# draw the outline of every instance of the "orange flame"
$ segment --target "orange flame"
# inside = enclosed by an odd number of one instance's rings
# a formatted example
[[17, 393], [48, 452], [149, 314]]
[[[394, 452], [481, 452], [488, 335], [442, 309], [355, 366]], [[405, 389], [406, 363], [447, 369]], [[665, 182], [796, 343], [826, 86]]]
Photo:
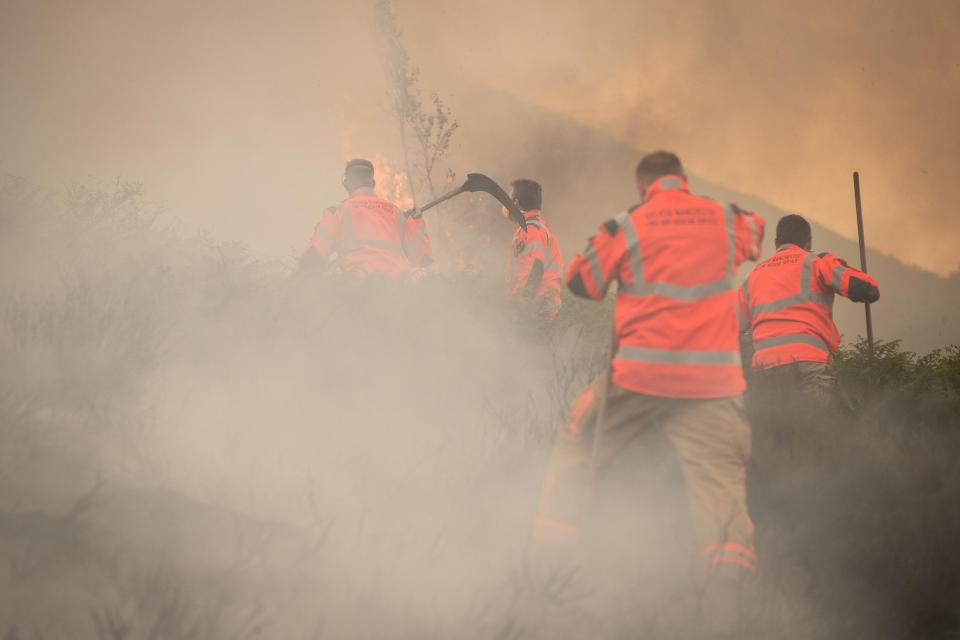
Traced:
[[363, 149], [358, 149], [353, 140], [357, 126], [345, 126], [340, 132], [342, 150], [344, 158], [364, 157], [370, 160], [374, 166], [376, 186], [375, 190], [378, 196], [391, 202], [404, 210], [413, 208], [414, 202], [410, 187], [410, 179], [406, 172], [402, 171], [389, 161], [385, 155], [379, 152], [374, 152], [372, 157], [361, 151], [365, 150], [370, 151], [368, 145], [359, 145]]
[[409, 186], [409, 178], [407, 174], [394, 166], [381, 153], [376, 153], [371, 160], [375, 170], [376, 191], [378, 196], [392, 202], [402, 209], [411, 209], [415, 204]]

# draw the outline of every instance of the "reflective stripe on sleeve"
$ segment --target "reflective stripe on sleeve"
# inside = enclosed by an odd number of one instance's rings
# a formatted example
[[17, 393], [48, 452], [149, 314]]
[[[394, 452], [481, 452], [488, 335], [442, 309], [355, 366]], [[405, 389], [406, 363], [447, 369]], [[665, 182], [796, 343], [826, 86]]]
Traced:
[[659, 364], [690, 364], [713, 365], [741, 365], [740, 351], [698, 351], [659, 349], [623, 345], [617, 350], [616, 357], [618, 359]]
[[735, 260], [736, 238], [736, 232], [734, 224], [734, 212], [732, 204], [727, 204], [724, 209], [724, 219], [726, 227], [728, 240], [728, 251], [727, 268], [726, 272], [731, 276], [735, 276]]
[[840, 293], [843, 273], [849, 269], [849, 267], [845, 265], [839, 265], [832, 270], [832, 287], [835, 292]]
[[819, 338], [806, 334], [789, 334], [754, 341], [754, 347], [755, 351], [775, 347], [793, 344], [803, 344], [812, 346], [828, 354], [830, 353], [829, 347]]
[[808, 293], [811, 291], [812, 271], [813, 261], [816, 256], [812, 253], [808, 252], [804, 260], [801, 271], [800, 292], [802, 294]]
[[751, 328], [751, 325], [748, 319], [744, 317], [739, 304], [738, 304], [735, 309], [736, 314], [738, 322], [738, 327], [740, 332], [745, 332]]
[[586, 259], [590, 269], [590, 275], [593, 281], [595, 290], [600, 291], [604, 290], [605, 281], [604, 283], [602, 268], [599, 259], [591, 244], [587, 249], [582, 256]]
[[527, 254], [538, 248], [546, 254], [546, 247], [542, 243], [538, 242], [532, 242], [524, 245], [524, 247], [518, 255], [522, 256]]
[[[533, 243], [526, 244], [517, 257], [526, 255], [530, 253], [535, 249], [539, 248], [542, 252], [544, 257], [544, 268], [553, 271], [562, 271], [562, 266], [555, 263], [552, 259], [552, 255], [549, 250], [550, 249], [539, 242], [531, 242]], [[519, 264], [514, 268], [519, 270]]]
[[626, 245], [626, 250], [634, 283], [639, 285], [644, 282], [642, 262], [636, 227], [629, 211], [621, 213], [615, 219], [623, 230], [625, 235]]
[[760, 254], [761, 249], [759, 245], [757, 227], [755, 218], [751, 215], [745, 215], [750, 229], [750, 257], [757, 258]]

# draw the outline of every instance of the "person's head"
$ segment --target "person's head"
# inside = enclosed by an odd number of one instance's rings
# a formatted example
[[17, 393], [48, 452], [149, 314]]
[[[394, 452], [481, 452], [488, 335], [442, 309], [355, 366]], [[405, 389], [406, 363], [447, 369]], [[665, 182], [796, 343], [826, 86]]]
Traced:
[[667, 175], [674, 175], [686, 178], [682, 165], [677, 155], [671, 152], [661, 150], [646, 155], [641, 159], [636, 168], [636, 183], [641, 199], [645, 196], [646, 190], [657, 178]]
[[802, 216], [795, 214], [790, 214], [781, 218], [778, 222], [776, 229], [776, 234], [775, 243], [777, 247], [787, 244], [793, 244], [808, 251], [812, 248], [812, 233], [810, 225]]
[[369, 160], [357, 158], [349, 161], [347, 164], [344, 172], [343, 185], [347, 192], [351, 193], [357, 189], [363, 187], [374, 188], [375, 184], [374, 175], [374, 166]]
[[538, 182], [528, 179], [516, 179], [511, 184], [511, 197], [521, 211], [540, 210], [542, 205], [542, 187]]

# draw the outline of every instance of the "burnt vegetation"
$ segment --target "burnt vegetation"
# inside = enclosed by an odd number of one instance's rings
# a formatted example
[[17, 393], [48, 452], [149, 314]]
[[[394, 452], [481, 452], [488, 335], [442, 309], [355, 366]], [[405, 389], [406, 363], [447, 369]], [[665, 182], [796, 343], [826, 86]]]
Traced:
[[[547, 570], [529, 557], [525, 542], [551, 440], [572, 395], [604, 366], [610, 307], [569, 300], [549, 331], [502, 298], [497, 273], [431, 278], [411, 288], [376, 282], [359, 288], [334, 280], [304, 279], [290, 264], [258, 261], [241, 247], [181, 234], [145, 203], [140, 188], [121, 184], [80, 188], [56, 198], [19, 180], [5, 179], [0, 187], [0, 225], [5, 265], [0, 276], [0, 638], [431, 638], [694, 637], [697, 594], [657, 593], [662, 575], [639, 572], [618, 587], [616, 615], [593, 614], [597, 580], [589, 568]], [[960, 348], [920, 356], [883, 341], [870, 359], [861, 340], [846, 344], [835, 365], [843, 402], [812, 418], [800, 408], [782, 407], [781, 420], [755, 423], [755, 476], [750, 487], [761, 559], [756, 608], [743, 612], [743, 637], [950, 637], [957, 629], [960, 588]], [[643, 487], [628, 468], [623, 476], [639, 519], [675, 471], [647, 467]]]

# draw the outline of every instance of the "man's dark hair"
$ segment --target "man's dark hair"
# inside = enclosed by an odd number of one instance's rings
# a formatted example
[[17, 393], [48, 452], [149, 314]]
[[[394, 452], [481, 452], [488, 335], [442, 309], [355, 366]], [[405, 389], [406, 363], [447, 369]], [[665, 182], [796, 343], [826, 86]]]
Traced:
[[349, 161], [345, 167], [344, 178], [344, 185], [349, 191], [361, 187], [374, 187], [374, 166], [369, 160], [358, 158]]
[[514, 199], [517, 201], [518, 206], [522, 211], [539, 210], [542, 206], [542, 187], [538, 182], [528, 179], [516, 179], [511, 184]]
[[790, 214], [781, 218], [778, 222], [776, 229], [776, 234], [775, 243], [778, 247], [784, 244], [793, 244], [803, 248], [809, 248], [812, 240], [812, 233], [810, 225], [802, 216], [795, 214]]
[[685, 174], [681, 163], [677, 155], [671, 152], [661, 150], [648, 154], [641, 159], [636, 168], [636, 176], [649, 182], [664, 175], [677, 175], [685, 178]]

